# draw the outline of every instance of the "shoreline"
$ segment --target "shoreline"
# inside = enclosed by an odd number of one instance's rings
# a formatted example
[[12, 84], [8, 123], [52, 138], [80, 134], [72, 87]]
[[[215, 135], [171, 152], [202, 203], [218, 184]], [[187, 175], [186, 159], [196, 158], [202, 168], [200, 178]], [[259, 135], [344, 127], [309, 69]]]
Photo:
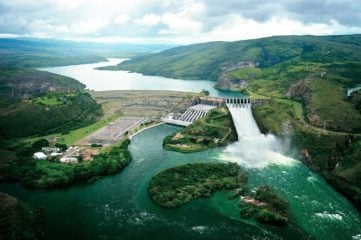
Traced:
[[165, 122], [159, 122], [161, 123], [157, 123], [153, 125], [142, 128], [137, 131], [133, 134], [128, 137], [130, 140], [135, 136], [142, 132], [155, 127], [159, 126], [163, 124], [165, 124]]

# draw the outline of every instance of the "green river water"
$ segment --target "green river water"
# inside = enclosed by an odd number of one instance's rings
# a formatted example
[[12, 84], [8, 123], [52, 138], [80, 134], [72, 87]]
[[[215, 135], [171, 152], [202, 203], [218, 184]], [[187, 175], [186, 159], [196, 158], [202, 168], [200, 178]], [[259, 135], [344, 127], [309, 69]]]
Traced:
[[130, 147], [133, 158], [132, 163], [121, 172], [113, 176], [104, 177], [96, 181], [56, 190], [27, 190], [17, 184], [6, 184], [0, 185], [0, 190], [13, 195], [38, 207], [43, 207], [46, 218], [46, 233], [47, 239], [185, 239], [340, 239], [361, 239], [361, 216], [347, 200], [331, 188], [324, 180], [297, 161], [291, 165], [273, 165], [260, 169], [255, 168], [249, 169], [251, 186], [256, 186], [260, 184], [270, 184], [282, 195], [286, 197], [290, 204], [290, 224], [286, 227], [276, 227], [261, 225], [255, 222], [250, 222], [240, 219], [236, 203], [227, 199], [226, 193], [216, 193], [210, 198], [197, 200], [175, 209], [163, 209], [154, 204], [148, 196], [147, 188], [150, 178], [161, 170], [186, 163], [220, 161], [224, 148], [212, 149], [204, 152], [189, 154], [184, 154], [167, 151], [162, 148], [162, 141], [164, 137], [178, 130], [177, 126], [161, 125], [138, 134], [132, 140]]

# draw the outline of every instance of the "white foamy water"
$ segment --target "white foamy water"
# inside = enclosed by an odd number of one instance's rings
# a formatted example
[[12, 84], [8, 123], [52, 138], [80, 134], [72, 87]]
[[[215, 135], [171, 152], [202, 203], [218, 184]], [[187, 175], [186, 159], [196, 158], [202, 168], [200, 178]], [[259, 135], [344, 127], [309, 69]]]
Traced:
[[290, 165], [296, 162], [294, 159], [282, 155], [281, 145], [275, 136], [270, 134], [265, 135], [261, 133], [253, 116], [251, 108], [251, 104], [227, 104], [233, 119], [238, 135], [238, 142], [232, 144], [227, 147], [221, 157], [226, 160], [236, 162], [242, 166], [248, 168], [261, 168], [271, 164], [279, 164]]
[[326, 211], [325, 211], [321, 213], [316, 213], [315, 216], [325, 219], [332, 220], [336, 220], [341, 221], [343, 220], [343, 216], [339, 213], [330, 213]]

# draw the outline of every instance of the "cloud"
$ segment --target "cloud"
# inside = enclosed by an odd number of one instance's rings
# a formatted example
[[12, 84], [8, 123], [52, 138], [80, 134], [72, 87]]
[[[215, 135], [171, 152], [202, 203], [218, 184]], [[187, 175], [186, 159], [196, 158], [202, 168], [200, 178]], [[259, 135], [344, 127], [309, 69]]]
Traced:
[[168, 27], [159, 31], [160, 34], [185, 34], [198, 33], [202, 31], [203, 25], [200, 18], [204, 15], [204, 4], [202, 3], [190, 2], [184, 6], [179, 12], [173, 13], [164, 13], [160, 21]]
[[152, 26], [156, 25], [161, 22], [161, 17], [153, 13], [149, 13], [151, 14], [144, 15], [142, 18], [136, 19], [135, 18], [134, 22], [140, 25], [148, 26]]
[[334, 34], [361, 33], [361, 0], [257, 0], [253, 1], [245, 0], [194, 0], [89, 0], [12, 0], [10, 1], [0, 1], [0, 36], [27, 36], [75, 39], [98, 39], [102, 41], [138, 41], [187, 43], [220, 40], [224, 41], [263, 37], [273, 35], [304, 34], [313, 34], [317, 35]]
[[56, 0], [55, 3], [59, 10], [73, 10], [78, 8], [87, 2], [85, 1], [87, 0]]
[[108, 22], [104, 20], [90, 20], [88, 21], [83, 21], [77, 22], [71, 25], [70, 27], [70, 31], [73, 32], [77, 31], [80, 35], [90, 34], [93, 33], [97, 32], [108, 24]]
[[122, 25], [123, 24], [127, 23], [130, 19], [130, 17], [126, 14], [122, 14], [118, 16], [114, 19], [114, 23]]

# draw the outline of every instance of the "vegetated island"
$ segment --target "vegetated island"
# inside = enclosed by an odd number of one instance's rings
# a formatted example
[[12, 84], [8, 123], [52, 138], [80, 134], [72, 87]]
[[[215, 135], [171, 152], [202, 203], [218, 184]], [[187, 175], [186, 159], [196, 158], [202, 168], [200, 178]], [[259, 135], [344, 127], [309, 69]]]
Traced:
[[241, 196], [242, 201], [240, 202], [241, 212], [241, 216], [244, 218], [250, 218], [255, 217], [259, 222], [264, 223], [271, 223], [277, 225], [285, 225], [288, 221], [288, 213], [287, 213], [289, 205], [287, 201], [275, 193], [273, 189], [269, 186], [265, 185], [263, 186], [259, 186], [256, 190], [254, 194], [246, 189], [248, 188], [241, 189], [235, 196]]
[[192, 124], [188, 126], [181, 131], [168, 136], [164, 140], [163, 145], [165, 149], [179, 152], [188, 153], [202, 151], [207, 149], [216, 147], [220, 146], [224, 146], [231, 142], [237, 141], [237, 135], [234, 126], [232, 118], [228, 109], [223, 107], [219, 107], [212, 110], [207, 114], [205, 118], [201, 118]]
[[28, 204], [23, 202], [16, 198], [7, 194], [0, 192], [0, 214], [1, 218], [0, 223], [0, 239], [44, 239], [43, 216], [42, 211], [33, 207]]
[[282, 225], [288, 223], [288, 203], [274, 192], [269, 186], [261, 186], [256, 189], [255, 193], [252, 193], [247, 186], [248, 177], [247, 173], [241, 170], [238, 164], [234, 163], [195, 163], [180, 166], [164, 170], [153, 177], [150, 182], [148, 187], [149, 195], [154, 202], [164, 208], [171, 208], [178, 207], [194, 199], [211, 196], [215, 191], [225, 190], [234, 191], [230, 199], [240, 199], [240, 217], [247, 218], [255, 217], [261, 223], [268, 223], [278, 225]]

